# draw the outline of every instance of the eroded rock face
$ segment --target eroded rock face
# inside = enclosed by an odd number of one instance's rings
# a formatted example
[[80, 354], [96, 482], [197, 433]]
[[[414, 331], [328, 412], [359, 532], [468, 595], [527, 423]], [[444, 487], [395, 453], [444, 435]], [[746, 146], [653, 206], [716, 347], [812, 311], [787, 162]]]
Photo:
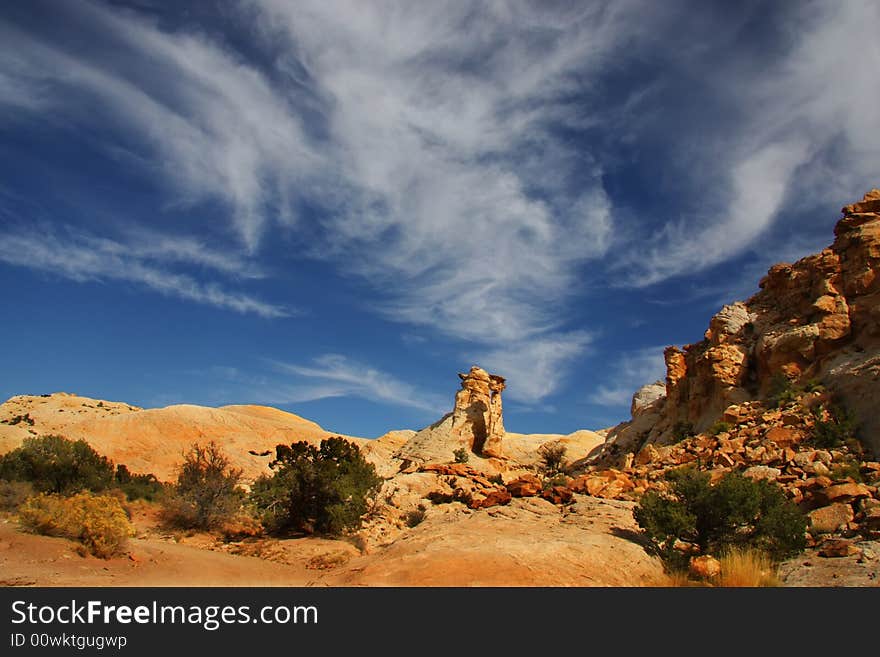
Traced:
[[471, 462], [497, 472], [496, 462], [502, 455], [502, 442], [505, 435], [501, 394], [505, 387], [505, 378], [490, 374], [478, 366], [473, 366], [467, 374], [459, 374], [462, 388], [456, 393], [453, 411], [438, 421], [413, 435], [394, 455], [404, 463], [404, 468], [426, 463], [449, 463], [455, 456], [455, 452], [460, 449], [484, 458]]
[[[666, 444], [680, 439], [682, 426], [696, 432], [705, 431], [723, 416], [731, 406], [766, 397], [774, 379], [782, 375], [795, 383], [816, 379], [838, 394], [860, 422], [863, 441], [874, 451], [880, 453], [880, 417], [873, 408], [880, 395], [880, 190], [874, 189], [859, 202], [843, 207], [844, 217], [835, 225], [835, 243], [822, 251], [795, 262], [775, 264], [760, 282], [761, 290], [750, 299], [723, 307], [712, 319], [702, 341], [680, 348], [670, 347], [664, 352], [667, 369], [665, 401], [652, 407], [656, 417], [649, 430], [640, 429], [637, 450], [646, 442]], [[633, 448], [623, 439], [633, 433], [626, 425], [610, 435], [621, 448]], [[632, 424], [638, 420], [635, 406]]]
[[505, 379], [497, 375], [491, 375], [483, 369], [474, 365], [467, 374], [459, 374], [461, 380], [461, 388], [456, 395], [452, 418], [452, 432], [470, 452], [488, 457], [502, 457], [502, 441], [504, 433], [502, 402], [501, 394], [505, 387]]

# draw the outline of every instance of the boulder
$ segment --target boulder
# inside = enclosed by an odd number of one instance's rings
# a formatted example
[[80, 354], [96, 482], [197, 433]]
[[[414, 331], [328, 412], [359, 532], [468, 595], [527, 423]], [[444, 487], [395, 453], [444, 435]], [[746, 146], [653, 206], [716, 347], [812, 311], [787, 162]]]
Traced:
[[567, 504], [573, 500], [573, 493], [569, 488], [562, 486], [552, 486], [542, 491], [540, 496], [544, 499], [549, 501], [554, 504]]
[[815, 535], [821, 534], [834, 533], [846, 527], [847, 523], [853, 520], [854, 516], [852, 508], [849, 504], [840, 503], [836, 503], [828, 506], [822, 507], [809, 512], [808, 516], [810, 532]]
[[506, 487], [509, 493], [514, 497], [531, 497], [539, 494], [542, 489], [542, 482], [536, 475], [526, 474], [508, 483]]
[[863, 515], [862, 521], [861, 521], [865, 528], [871, 531], [875, 531], [880, 530], [880, 507], [873, 507], [866, 510]]
[[508, 504], [511, 500], [512, 496], [505, 488], [495, 488], [485, 492], [480, 496], [473, 496], [467, 504], [470, 509], [488, 508], [494, 506]]
[[837, 558], [861, 555], [862, 551], [853, 541], [846, 539], [827, 539], [821, 545], [818, 553], [820, 557], [833, 558]]
[[743, 476], [747, 477], [756, 481], [760, 480], [775, 481], [776, 478], [782, 474], [780, 469], [763, 465], [757, 465], [748, 468], [743, 472]]
[[704, 555], [692, 557], [689, 562], [689, 572], [692, 576], [704, 579], [708, 579], [716, 577], [721, 574], [722, 567], [720, 561], [711, 555]]
[[836, 502], [846, 503], [863, 498], [872, 496], [872, 490], [867, 485], [856, 483], [843, 483], [829, 486], [816, 493], [817, 498], [828, 504]]
[[802, 433], [794, 428], [784, 427], [773, 427], [768, 430], [765, 435], [765, 439], [773, 442], [779, 447], [788, 447], [800, 441], [802, 437]]

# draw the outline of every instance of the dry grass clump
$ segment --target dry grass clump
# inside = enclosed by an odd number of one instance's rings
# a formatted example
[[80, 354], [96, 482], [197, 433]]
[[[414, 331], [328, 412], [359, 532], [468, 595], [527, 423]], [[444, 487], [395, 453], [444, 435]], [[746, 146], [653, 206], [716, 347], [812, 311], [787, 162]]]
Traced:
[[666, 573], [664, 586], [669, 587], [775, 587], [781, 585], [776, 575], [776, 567], [770, 557], [764, 552], [751, 548], [733, 548], [724, 552], [719, 559], [721, 566], [720, 574], [714, 577], [703, 579], [694, 576], [683, 570], [671, 570]]
[[122, 552], [129, 536], [133, 535], [133, 528], [122, 505], [117, 497], [83, 492], [69, 497], [47, 494], [41, 494], [30, 498], [19, 508], [19, 517], [22, 524], [36, 533], [52, 536], [62, 536], [80, 541], [91, 554], [106, 559]]
[[15, 512], [28, 498], [34, 494], [34, 488], [30, 482], [0, 480], [0, 512]]
[[780, 585], [773, 562], [767, 554], [758, 550], [750, 549], [731, 549], [723, 554], [720, 559], [721, 565], [721, 572], [716, 585], [723, 587], [774, 587]]

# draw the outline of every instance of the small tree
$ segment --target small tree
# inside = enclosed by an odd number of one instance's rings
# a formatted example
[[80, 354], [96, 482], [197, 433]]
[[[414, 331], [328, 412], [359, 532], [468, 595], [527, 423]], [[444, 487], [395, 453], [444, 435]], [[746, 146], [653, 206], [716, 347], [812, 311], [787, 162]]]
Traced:
[[212, 441], [206, 445], [194, 444], [186, 454], [184, 461], [179, 468], [177, 480], [173, 488], [173, 493], [166, 502], [166, 510], [171, 521], [183, 527], [198, 529], [217, 529], [240, 509], [244, 492], [237, 488], [242, 476], [242, 470], [232, 467], [229, 460], [217, 444]]
[[547, 477], [552, 477], [563, 472], [566, 465], [566, 457], [567, 449], [565, 445], [558, 441], [551, 443], [547, 443], [541, 446], [538, 451], [541, 466], [544, 473]]
[[764, 481], [754, 481], [734, 472], [726, 474], [712, 487], [709, 475], [692, 467], [685, 467], [666, 473], [672, 489], [667, 493], [651, 491], [642, 496], [639, 506], [634, 510], [634, 517], [639, 525], [671, 565], [675, 565], [675, 541], [681, 540], [697, 544], [701, 551], [719, 553], [725, 548], [747, 546], [763, 550], [775, 558], [782, 558], [801, 551], [805, 544], [806, 519], [799, 509], [788, 499], [777, 485]]
[[33, 438], [25, 438], [21, 446], [0, 457], [0, 479], [30, 482], [36, 490], [49, 493], [70, 494], [83, 490], [98, 491], [104, 490], [112, 484], [115, 472], [113, 462], [99, 454], [84, 440], [72, 441], [60, 435], [47, 435]]
[[281, 532], [292, 530], [313, 533], [339, 534], [360, 527], [362, 517], [367, 511], [368, 500], [377, 493], [382, 483], [373, 465], [367, 462], [356, 445], [340, 437], [332, 437], [322, 441], [319, 448], [304, 441], [276, 446], [276, 458], [269, 466], [274, 470], [273, 476], [262, 476], [254, 483], [250, 499], [260, 515], [264, 525], [272, 531]]

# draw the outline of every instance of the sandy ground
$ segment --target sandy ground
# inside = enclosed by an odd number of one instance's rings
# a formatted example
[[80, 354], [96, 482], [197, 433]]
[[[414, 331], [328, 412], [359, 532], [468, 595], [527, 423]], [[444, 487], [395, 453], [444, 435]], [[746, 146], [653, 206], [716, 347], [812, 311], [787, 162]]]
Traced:
[[10, 516], [0, 522], [0, 585], [9, 586], [627, 586], [660, 585], [664, 582], [661, 565], [634, 540], [631, 512], [627, 504], [583, 497], [566, 512], [540, 499], [515, 500], [510, 506], [438, 515], [401, 534], [396, 540], [363, 554], [351, 541], [309, 537], [289, 539], [252, 539], [227, 543], [206, 534], [171, 534], [152, 524], [143, 509], [133, 517], [139, 537], [130, 540], [126, 556], [105, 560], [82, 555], [75, 540], [26, 534]]

